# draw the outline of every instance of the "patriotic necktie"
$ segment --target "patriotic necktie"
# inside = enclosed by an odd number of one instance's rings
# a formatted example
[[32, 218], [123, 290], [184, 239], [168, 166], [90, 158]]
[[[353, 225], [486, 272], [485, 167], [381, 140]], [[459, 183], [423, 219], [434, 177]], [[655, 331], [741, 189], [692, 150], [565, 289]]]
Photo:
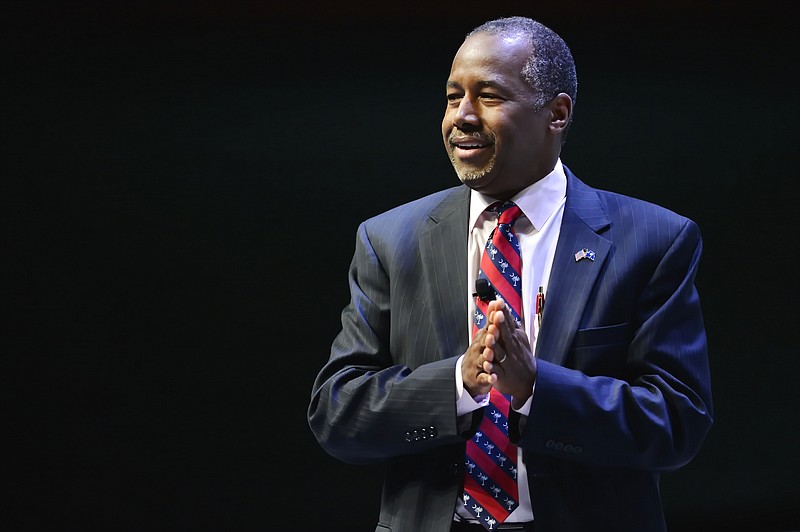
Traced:
[[[463, 499], [465, 507], [486, 529], [493, 530], [495, 525], [504, 522], [508, 516], [519, 504], [517, 477], [517, 447], [510, 442], [508, 436], [508, 414], [510, 406], [509, 399], [492, 387], [489, 403], [477, 432], [467, 444], [465, 480]], [[489, 208], [497, 214], [498, 222], [486, 244], [480, 263], [479, 279], [487, 279], [494, 291], [504, 299], [517, 323], [521, 325], [522, 319], [521, 281], [522, 263], [519, 244], [513, 226], [522, 211], [512, 202], [497, 203]], [[477, 298], [473, 330], [473, 335], [486, 324], [487, 302]]]

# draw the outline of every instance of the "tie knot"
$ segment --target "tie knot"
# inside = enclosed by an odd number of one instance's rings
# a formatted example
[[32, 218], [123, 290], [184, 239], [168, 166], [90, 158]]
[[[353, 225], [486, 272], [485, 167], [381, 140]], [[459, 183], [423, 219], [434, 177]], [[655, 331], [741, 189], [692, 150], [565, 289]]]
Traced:
[[496, 202], [489, 208], [497, 215], [499, 224], [504, 224], [513, 225], [522, 213], [521, 209], [514, 203], [510, 201], [506, 201], [504, 202]]

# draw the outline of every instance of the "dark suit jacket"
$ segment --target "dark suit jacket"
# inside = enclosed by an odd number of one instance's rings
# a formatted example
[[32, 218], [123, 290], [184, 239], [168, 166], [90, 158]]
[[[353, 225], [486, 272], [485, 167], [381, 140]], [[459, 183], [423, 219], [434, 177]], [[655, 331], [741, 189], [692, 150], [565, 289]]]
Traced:
[[[567, 199], [536, 350], [539, 371], [529, 417], [520, 429], [518, 415], [511, 420], [527, 467], [537, 531], [657, 531], [666, 529], [658, 488], [659, 472], [673, 470], [687, 463], [698, 450], [712, 422], [710, 385], [705, 332], [694, 280], [702, 247], [697, 224], [656, 205], [587, 186], [568, 171]], [[333, 343], [331, 355], [315, 381], [308, 415], [311, 428], [325, 451], [350, 463], [386, 463], [386, 471], [378, 529], [406, 532], [447, 532], [461, 488], [465, 445], [481, 415], [456, 417], [454, 366], [468, 346], [467, 249], [469, 189], [461, 185], [406, 204], [364, 222], [359, 228], [349, 278], [352, 300], [342, 313], [342, 330]], [[575, 253], [585, 247], [595, 252], [597, 258], [576, 261]]]

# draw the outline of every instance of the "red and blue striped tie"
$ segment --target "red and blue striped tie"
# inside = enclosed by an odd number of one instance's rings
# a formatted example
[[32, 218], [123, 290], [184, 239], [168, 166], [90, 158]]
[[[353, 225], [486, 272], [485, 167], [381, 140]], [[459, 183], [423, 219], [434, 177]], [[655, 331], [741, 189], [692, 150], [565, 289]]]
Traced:
[[[508, 516], [519, 504], [517, 477], [517, 447], [510, 442], [508, 436], [508, 414], [510, 406], [509, 399], [492, 387], [484, 417], [474, 437], [467, 443], [465, 481], [463, 500], [466, 508], [486, 529], [493, 530], [495, 525], [504, 522]], [[498, 223], [486, 244], [480, 263], [479, 279], [487, 279], [494, 292], [504, 299], [518, 324], [522, 325], [522, 288], [521, 281], [522, 263], [519, 243], [513, 227], [522, 210], [512, 202], [494, 203], [490, 208], [497, 214]], [[486, 325], [486, 315], [488, 303], [478, 298], [474, 317], [473, 334]]]

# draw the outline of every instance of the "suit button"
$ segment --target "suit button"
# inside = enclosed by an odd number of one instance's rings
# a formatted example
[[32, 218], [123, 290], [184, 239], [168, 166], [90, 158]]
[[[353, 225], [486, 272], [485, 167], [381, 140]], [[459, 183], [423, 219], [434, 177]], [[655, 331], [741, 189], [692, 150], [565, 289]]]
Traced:
[[429, 426], [431, 427], [427, 427], [408, 431], [406, 431], [405, 436], [405, 440], [408, 442], [416, 442], [420, 441], [434, 438], [438, 436], [438, 432], [434, 426]]

